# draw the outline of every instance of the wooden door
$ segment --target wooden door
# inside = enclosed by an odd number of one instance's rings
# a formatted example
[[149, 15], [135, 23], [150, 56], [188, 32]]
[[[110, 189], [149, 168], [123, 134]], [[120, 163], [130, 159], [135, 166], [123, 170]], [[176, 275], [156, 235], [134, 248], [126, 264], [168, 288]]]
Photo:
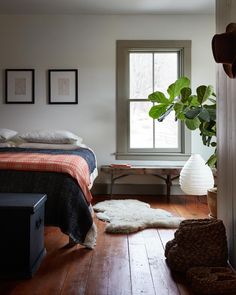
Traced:
[[[218, 188], [218, 217], [223, 220], [227, 230], [228, 243], [229, 249], [230, 261], [232, 265], [236, 266], [236, 79], [230, 79], [225, 73], [221, 64], [217, 64], [217, 118], [218, 166], [217, 170]], [[225, 32], [226, 26], [232, 22], [236, 23], [236, 0], [216, 0], [216, 29], [217, 33], [221, 33]]]

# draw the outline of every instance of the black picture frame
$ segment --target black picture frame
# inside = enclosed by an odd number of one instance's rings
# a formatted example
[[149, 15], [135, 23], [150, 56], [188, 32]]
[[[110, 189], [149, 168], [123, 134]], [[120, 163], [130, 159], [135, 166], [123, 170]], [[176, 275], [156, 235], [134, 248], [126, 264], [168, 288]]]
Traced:
[[51, 104], [78, 104], [78, 69], [49, 69], [48, 72], [48, 103]]
[[33, 69], [5, 69], [5, 103], [8, 104], [34, 104], [35, 100], [35, 70]]

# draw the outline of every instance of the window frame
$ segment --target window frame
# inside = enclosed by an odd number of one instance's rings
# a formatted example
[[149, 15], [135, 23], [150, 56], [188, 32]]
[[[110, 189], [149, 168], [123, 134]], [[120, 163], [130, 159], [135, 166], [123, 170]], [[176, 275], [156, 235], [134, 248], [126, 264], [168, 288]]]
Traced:
[[[191, 76], [191, 40], [117, 40], [116, 55], [117, 80], [116, 99], [117, 114], [116, 115], [117, 132], [116, 159], [127, 160], [187, 160], [191, 153], [191, 132], [185, 127], [184, 123], [180, 122], [179, 121], [181, 133], [180, 150], [173, 151], [173, 149], [151, 149], [136, 149], [128, 147], [130, 139], [129, 134], [129, 124], [130, 120], [129, 113], [129, 109], [130, 101], [136, 101], [127, 99], [129, 96], [129, 76], [129, 52], [151, 52], [178, 51], [179, 57], [179, 76]], [[143, 101], [137, 99], [137, 101]]]

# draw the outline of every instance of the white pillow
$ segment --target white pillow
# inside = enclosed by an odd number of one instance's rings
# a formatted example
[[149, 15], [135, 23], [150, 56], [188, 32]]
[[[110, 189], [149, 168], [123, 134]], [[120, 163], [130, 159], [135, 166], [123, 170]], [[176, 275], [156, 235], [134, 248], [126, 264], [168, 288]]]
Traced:
[[16, 131], [8, 129], [0, 128], [0, 143], [3, 143], [14, 137], [17, 133]]
[[85, 147], [87, 146], [81, 143], [69, 144], [55, 144], [37, 143], [22, 143], [18, 145], [17, 146], [17, 147], [24, 148], [42, 149], [54, 149], [71, 150], [75, 150], [79, 148], [77, 147]]
[[28, 142], [37, 143], [59, 144], [72, 144], [76, 142], [82, 142], [82, 138], [79, 137], [71, 132], [63, 130], [37, 130], [28, 132], [25, 133], [20, 135], [19, 137], [24, 140]]

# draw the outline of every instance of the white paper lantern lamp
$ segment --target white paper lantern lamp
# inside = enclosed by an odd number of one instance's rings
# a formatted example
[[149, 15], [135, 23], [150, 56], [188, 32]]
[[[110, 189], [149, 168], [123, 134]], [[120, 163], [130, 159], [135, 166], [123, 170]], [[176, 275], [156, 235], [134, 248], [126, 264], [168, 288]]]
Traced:
[[214, 179], [212, 171], [209, 166], [205, 163], [204, 159], [198, 154], [193, 154], [185, 164], [180, 173], [179, 181], [182, 191], [189, 195], [205, 195], [207, 194], [207, 190], [213, 188], [214, 184]]

